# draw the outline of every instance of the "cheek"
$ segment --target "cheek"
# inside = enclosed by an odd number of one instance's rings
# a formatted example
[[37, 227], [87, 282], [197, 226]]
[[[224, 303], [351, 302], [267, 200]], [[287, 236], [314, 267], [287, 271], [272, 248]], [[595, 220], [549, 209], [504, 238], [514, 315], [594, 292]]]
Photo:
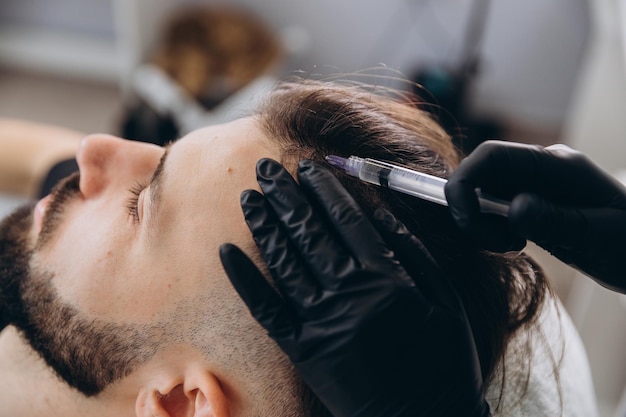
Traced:
[[[60, 226], [56, 233], [56, 237], [40, 253], [42, 267], [52, 272], [54, 285], [61, 296], [65, 299], [79, 305], [86, 304], [86, 299], [93, 297], [94, 293], [102, 293], [111, 288], [111, 282], [107, 281], [106, 277], [116, 276], [116, 262], [112, 262], [112, 256], [120, 239], [116, 234], [116, 229], [106, 217], [97, 214], [92, 210], [74, 211], [66, 214], [66, 220]], [[89, 216], [84, 214], [88, 212]]]
[[[34, 257], [38, 269], [48, 271], [52, 277], [54, 286], [62, 300], [75, 306], [85, 313], [99, 317], [123, 319], [149, 317], [161, 301], [152, 288], [158, 278], [156, 274], [146, 271], [130, 234], [126, 233], [125, 224], [121, 228], [119, 218], [104, 216], [107, 211], [93, 210], [80, 211], [74, 211], [67, 218], [72, 220], [61, 224], [54, 240]], [[154, 296], [146, 297], [151, 292]]]

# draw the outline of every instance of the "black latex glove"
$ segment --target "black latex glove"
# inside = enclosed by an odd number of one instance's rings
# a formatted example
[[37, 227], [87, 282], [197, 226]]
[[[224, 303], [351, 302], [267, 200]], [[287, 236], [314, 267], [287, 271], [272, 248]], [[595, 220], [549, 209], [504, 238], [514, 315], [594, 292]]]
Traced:
[[[489, 141], [482, 144], [463, 161], [446, 184], [445, 191], [452, 215], [459, 227], [474, 236], [488, 249], [497, 251], [518, 250], [524, 246], [526, 239], [533, 241], [563, 261], [577, 268], [596, 279], [600, 284], [615, 291], [626, 292], [626, 188], [580, 153], [564, 145], [555, 145], [547, 148], [505, 142]], [[475, 191], [476, 187], [495, 196], [512, 199], [508, 220], [479, 214]]]
[[383, 237], [364, 215], [359, 207], [329, 170], [310, 161], [301, 162], [298, 169], [299, 187], [287, 172], [276, 162], [264, 158], [257, 164], [257, 178], [265, 196], [255, 191], [247, 191], [242, 194], [242, 206], [247, 223], [262, 254], [280, 294], [275, 291], [243, 253], [233, 245], [224, 244], [220, 251], [222, 262], [230, 279], [256, 319], [289, 357], [300, 375], [335, 417], [488, 416], [489, 408], [484, 399], [480, 367], [471, 332], [463, 307], [454, 289], [420, 241], [389, 213], [379, 210], [376, 215]]
[[10, 324], [10, 322], [6, 316], [6, 314], [1, 310], [2, 306], [0, 304], [0, 331], [1, 333], [3, 329]]

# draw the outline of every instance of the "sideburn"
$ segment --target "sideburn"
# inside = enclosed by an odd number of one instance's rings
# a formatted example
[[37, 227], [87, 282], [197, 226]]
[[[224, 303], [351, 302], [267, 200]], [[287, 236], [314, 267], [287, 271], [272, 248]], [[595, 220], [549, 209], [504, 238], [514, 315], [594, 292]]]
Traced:
[[30, 256], [26, 240], [32, 224], [33, 203], [19, 208], [0, 222], [0, 330], [18, 319], [22, 314], [20, 295], [20, 285], [26, 279], [28, 271], [28, 260]]

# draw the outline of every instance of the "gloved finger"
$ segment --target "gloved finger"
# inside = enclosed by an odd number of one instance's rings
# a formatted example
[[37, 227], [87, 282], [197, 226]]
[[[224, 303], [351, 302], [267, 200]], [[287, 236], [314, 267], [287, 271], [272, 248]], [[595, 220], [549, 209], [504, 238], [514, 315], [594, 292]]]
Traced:
[[237, 246], [228, 243], [220, 246], [220, 259], [229, 279], [255, 319], [265, 328], [270, 336], [277, 340], [288, 338], [295, 330], [295, 324], [289, 309], [273, 288], [269, 284], [259, 270], [252, 262]]
[[272, 208], [293, 245], [311, 272], [311, 277], [328, 288], [339, 284], [343, 275], [348, 271], [354, 271], [356, 264], [354, 259], [344, 246], [341, 240], [336, 238], [336, 234], [316, 211], [289, 173], [278, 163], [270, 159], [261, 159], [257, 165], [257, 179], [266, 199]]
[[509, 219], [511, 223], [521, 235], [550, 251], [554, 250], [564, 243], [571, 246], [585, 244], [585, 235], [588, 230], [585, 217], [580, 209], [556, 205], [534, 194], [528, 193], [521, 193], [511, 203], [510, 215]]
[[580, 152], [570, 148], [565, 145], [559, 144], [544, 148], [550, 155], [541, 158], [541, 164], [539, 164], [539, 175], [544, 179], [538, 182], [538, 186], [534, 189], [525, 190], [539, 195], [555, 203], [565, 205], [575, 205], [589, 207], [600, 207], [609, 206], [626, 208], [624, 197], [626, 190], [625, 186]]
[[[525, 247], [526, 243], [526, 239], [518, 234], [516, 230], [510, 226], [510, 222], [507, 218], [496, 215], [481, 213], [476, 193], [471, 187], [464, 186], [461, 188], [454, 188], [452, 192], [445, 188], [447, 197], [450, 201], [449, 193], [455, 193], [456, 195], [454, 204], [449, 202], [449, 207], [450, 213], [458, 228], [473, 240], [480, 247], [490, 251], [502, 253], [512, 251], [519, 251]], [[467, 193], [461, 197], [460, 193]]]
[[530, 192], [562, 204], [582, 204], [599, 206], [608, 205], [614, 195], [624, 195], [624, 186], [581, 153], [564, 145], [555, 145], [544, 148], [540, 146], [498, 141], [486, 141], [477, 147], [475, 151], [465, 158], [451, 176], [445, 190], [453, 215], [460, 224], [473, 221], [478, 212], [472, 191], [476, 188], [500, 198], [509, 199], [522, 192]]
[[453, 173], [446, 184], [444, 190], [448, 202], [451, 215], [458, 227], [472, 237], [481, 247], [495, 252], [518, 251], [525, 246], [525, 239], [518, 235], [505, 218], [481, 213], [476, 188], [500, 198], [508, 199], [527, 186], [530, 181], [536, 181], [536, 174], [530, 174], [536, 167], [539, 148], [526, 145], [495, 141], [487, 141], [482, 144], [464, 160]]
[[428, 250], [420, 240], [408, 230], [404, 224], [398, 220], [389, 211], [382, 209], [377, 209], [374, 214], [374, 223], [385, 241], [393, 251], [395, 257], [405, 269], [417, 285], [422, 295], [424, 305], [437, 304], [445, 307], [449, 310], [459, 312], [464, 311], [459, 297], [453, 285], [439, 266]]
[[283, 229], [280, 221], [275, 214], [263, 195], [253, 190], [245, 190], [241, 196], [241, 204], [246, 222], [270, 272], [281, 293], [298, 314], [304, 314], [306, 307], [305, 301], [316, 297], [318, 291], [316, 282], [312, 277], [304, 259], [298, 255], [288, 236]]
[[[511, 173], [513, 164], [525, 166], [530, 156], [529, 150], [518, 145], [495, 141], [486, 141], [480, 145], [467, 157], [463, 160], [449, 178], [445, 186], [444, 191], [453, 217], [461, 229], [467, 230], [477, 223], [481, 216], [476, 189], [481, 188], [483, 192], [489, 192], [500, 198], [506, 198], [506, 196], [499, 193], [495, 189], [512, 190], [515, 172]], [[501, 182], [506, 182], [506, 186], [504, 186]]]
[[[484, 192], [501, 198], [510, 199], [519, 192], [532, 191], [544, 184], [549, 177], [554, 175], [553, 163], [560, 158], [555, 158], [555, 152], [563, 152], [560, 148], [552, 151], [537, 145], [531, 145], [499, 141], [486, 141], [481, 144], [468, 156], [462, 161], [450, 177], [448, 182], [446, 195], [448, 202], [454, 205], [463, 203], [462, 198], [467, 196], [470, 191], [479, 188]], [[574, 151], [570, 149], [572, 156]]]
[[489, 251], [502, 253], [506, 252], [522, 250], [526, 244], [526, 239], [518, 234], [516, 230], [511, 225], [507, 218], [496, 215], [488, 214], [482, 214], [473, 224], [469, 225], [466, 231], [479, 246], [484, 249]]
[[475, 192], [473, 190], [463, 197], [460, 197], [462, 202], [453, 203], [449, 205], [450, 214], [458, 228], [473, 240], [480, 247], [490, 251], [501, 253], [511, 251], [518, 251], [524, 248], [526, 240], [517, 234], [510, 226], [507, 218], [496, 215], [481, 213]]
[[298, 170], [298, 176], [301, 185], [310, 199], [316, 201], [317, 205], [324, 211], [333, 228], [341, 238], [345, 246], [354, 257], [361, 261], [380, 260], [384, 262], [393, 256], [376, 229], [371, 223], [358, 204], [329, 169], [310, 160], [299, 161]]
[[611, 208], [592, 209], [563, 206], [554, 204], [534, 194], [524, 193], [514, 199], [511, 206], [511, 221], [521, 234], [557, 255], [560, 248], [564, 248], [575, 257], [590, 252], [601, 254], [608, 254], [616, 251], [621, 252], [625, 242], [626, 226], [623, 221], [623, 210]]

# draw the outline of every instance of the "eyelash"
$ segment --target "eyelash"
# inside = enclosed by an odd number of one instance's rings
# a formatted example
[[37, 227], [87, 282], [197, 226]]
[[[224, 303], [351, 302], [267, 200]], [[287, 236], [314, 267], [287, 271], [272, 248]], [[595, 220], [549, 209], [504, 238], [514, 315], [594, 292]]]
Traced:
[[127, 201], [126, 206], [128, 213], [133, 219], [135, 223], [139, 223], [140, 219], [139, 220], [138, 207], [139, 197], [141, 193], [146, 187], [143, 183], [137, 183], [129, 189], [130, 196]]

